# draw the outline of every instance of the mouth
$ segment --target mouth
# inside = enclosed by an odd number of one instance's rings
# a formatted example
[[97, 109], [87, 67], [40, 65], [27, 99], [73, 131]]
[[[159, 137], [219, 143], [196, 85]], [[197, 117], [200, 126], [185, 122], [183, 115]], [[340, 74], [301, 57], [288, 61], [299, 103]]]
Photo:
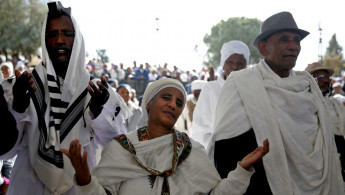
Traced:
[[175, 119], [176, 117], [174, 114], [168, 111], [164, 111], [162, 112], [168, 115], [169, 115]]
[[297, 59], [297, 55], [289, 54], [291, 55], [284, 55], [284, 58], [290, 58]]

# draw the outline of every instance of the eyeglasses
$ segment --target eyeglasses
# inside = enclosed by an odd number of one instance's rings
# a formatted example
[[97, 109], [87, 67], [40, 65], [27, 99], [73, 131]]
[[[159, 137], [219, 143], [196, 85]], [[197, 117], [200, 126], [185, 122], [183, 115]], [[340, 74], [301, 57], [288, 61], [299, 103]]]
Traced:
[[324, 75], [320, 75], [316, 77], [313, 78], [317, 81], [321, 80], [324, 81], [328, 81], [332, 80], [332, 77], [331, 77]]
[[52, 31], [54, 32], [46, 32], [45, 36], [46, 36], [47, 39], [54, 39], [58, 38], [58, 37], [60, 33], [61, 37], [72, 38], [75, 36], [75, 32], [73, 31], [61, 31], [63, 32], [56, 31]]

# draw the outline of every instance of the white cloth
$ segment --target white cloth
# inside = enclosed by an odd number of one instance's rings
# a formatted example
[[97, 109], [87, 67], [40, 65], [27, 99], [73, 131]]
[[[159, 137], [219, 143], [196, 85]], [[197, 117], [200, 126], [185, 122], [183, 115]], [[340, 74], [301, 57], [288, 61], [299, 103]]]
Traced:
[[146, 109], [146, 106], [159, 91], [165, 88], [172, 87], [176, 88], [176, 89], [180, 90], [184, 97], [183, 108], [186, 102], [186, 97], [187, 95], [185, 90], [184, 87], [181, 82], [175, 79], [169, 78], [162, 78], [154, 82], [149, 83], [145, 91], [143, 96], [141, 108], [142, 112], [141, 116], [139, 120], [138, 127], [139, 128], [146, 126], [147, 126], [148, 118], [148, 113]]
[[[41, 158], [38, 154], [38, 146], [40, 137], [40, 133], [38, 123], [37, 112], [32, 100], [29, 107], [25, 113], [21, 114], [11, 110], [12, 113], [16, 119], [20, 138], [12, 149], [7, 153], [1, 156], [0, 158], [5, 159], [13, 157], [18, 154], [17, 160], [14, 166], [9, 189], [8, 194], [76, 194], [76, 188], [72, 187], [74, 170], [68, 158], [63, 155], [63, 169], [58, 168]], [[125, 105], [121, 105], [121, 97], [113, 91], [109, 90], [110, 95], [109, 99], [103, 107], [102, 113], [98, 117], [94, 119], [90, 116], [90, 112], [87, 106], [91, 96], [87, 93], [84, 110], [86, 122], [82, 116], [76, 123], [66, 137], [61, 143], [56, 142], [58, 148], [69, 148], [71, 140], [78, 139], [82, 146], [82, 150], [88, 151], [88, 160], [91, 170], [96, 164], [100, 157], [100, 153], [104, 145], [121, 132], [124, 127], [120, 117], [115, 119], [114, 115], [116, 107], [120, 106], [123, 111], [122, 116], [127, 116]], [[83, 37], [75, 20], [71, 17], [74, 28], [76, 33], [69, 65], [63, 85], [61, 99], [66, 102], [73, 103], [86, 88], [90, 79], [89, 74], [85, 68], [85, 50]], [[55, 72], [48, 55], [45, 42], [45, 35], [46, 19], [43, 25], [41, 40], [42, 44], [43, 62], [46, 68], [41, 64], [36, 66], [35, 68], [43, 84], [45, 95], [44, 99], [47, 104], [47, 108], [43, 117], [47, 128], [50, 120], [50, 103], [47, 79], [47, 72]], [[6, 93], [10, 106], [12, 102], [12, 92], [8, 90]], [[94, 132], [92, 129], [98, 129]]]
[[343, 104], [341, 103], [336, 99], [332, 97], [328, 98], [325, 97], [325, 100], [330, 119], [333, 127], [332, 132], [337, 135], [344, 136], [345, 138], [345, 108]]
[[[123, 195], [142, 194], [161, 194], [163, 178], [158, 175], [152, 189], [148, 177], [151, 174], [139, 166], [128, 151], [123, 148], [117, 141], [113, 140], [106, 147], [103, 151], [101, 161], [97, 167], [93, 170], [91, 182], [85, 186], [79, 186], [84, 195], [106, 194], [104, 188], [108, 190], [114, 195], [119, 194]], [[215, 168], [209, 160], [203, 147], [192, 139], [192, 149], [189, 155], [174, 171], [172, 175], [168, 177], [170, 192], [173, 195], [183, 195], [206, 194], [215, 188], [211, 194], [225, 194], [229, 195], [236, 194], [243, 194], [249, 184], [251, 176], [255, 170], [247, 171], [238, 166], [236, 170], [229, 173], [228, 178], [221, 180]], [[128, 136], [136, 151], [136, 155], [145, 165], [162, 172], [171, 168], [171, 163], [173, 151], [172, 134], [167, 135], [147, 141], [138, 141], [137, 132], [131, 132]]]
[[123, 122], [125, 122], [125, 126], [127, 130], [126, 134], [127, 133], [129, 133], [133, 131], [137, 130], [138, 123], [142, 112], [140, 107], [138, 107], [131, 101], [128, 102], [128, 107], [132, 114]]
[[262, 59], [259, 64], [253, 68], [231, 73], [224, 85], [220, 94], [216, 110], [215, 129], [208, 150], [211, 158], [213, 159], [214, 143], [216, 141], [235, 137], [253, 128], [259, 146], [267, 137], [270, 143], [270, 151], [263, 159], [264, 166], [269, 184], [273, 194], [344, 194], [343, 184], [340, 172], [340, 165], [337, 159], [335, 144], [332, 132], [330, 131], [331, 125], [328, 117], [324, 100], [314, 79], [305, 72], [296, 72], [292, 70], [288, 78], [281, 78], [272, 71]]
[[214, 130], [214, 125], [213, 127], [215, 116], [215, 112], [218, 99], [221, 89], [225, 81], [222, 73], [216, 81], [211, 81], [207, 83], [201, 92], [199, 96], [198, 101], [194, 110], [193, 116], [193, 120], [192, 125], [190, 131], [190, 136], [195, 140], [202, 144], [206, 148], [207, 148], [209, 141]]
[[236, 54], [242, 54], [244, 57], [246, 61], [246, 65], [250, 64], [249, 63], [250, 50], [249, 49], [247, 45], [241, 41], [236, 40], [232, 40], [232, 41], [223, 44], [223, 45], [221, 49], [221, 54], [220, 67], [223, 67], [225, 62], [231, 55]]
[[5, 79], [2, 73], [1, 68], [4, 66], [8, 67], [9, 71], [8, 69], [9, 73], [9, 77], [8, 78], [14, 75], [13, 64], [10, 62], [3, 62], [0, 66], [0, 81], [4, 79]]
[[198, 90], [202, 90], [203, 88], [207, 83], [207, 81], [201, 80], [194, 80], [193, 82], [192, 80], [191, 87], [191, 91]]

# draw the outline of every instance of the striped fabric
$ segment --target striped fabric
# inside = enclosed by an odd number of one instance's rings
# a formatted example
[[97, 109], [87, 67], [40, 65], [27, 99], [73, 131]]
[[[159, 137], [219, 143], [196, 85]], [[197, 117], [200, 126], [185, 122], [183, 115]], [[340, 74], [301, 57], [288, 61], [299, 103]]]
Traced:
[[59, 79], [55, 79], [53, 75], [48, 74], [47, 77], [48, 83], [48, 87], [50, 99], [50, 104], [51, 108], [50, 112], [49, 133], [49, 145], [54, 145], [54, 143], [58, 138], [60, 134], [60, 129], [61, 121], [63, 118], [63, 116], [66, 111], [68, 106], [68, 102], [65, 102], [61, 101], [61, 95], [60, 84]]

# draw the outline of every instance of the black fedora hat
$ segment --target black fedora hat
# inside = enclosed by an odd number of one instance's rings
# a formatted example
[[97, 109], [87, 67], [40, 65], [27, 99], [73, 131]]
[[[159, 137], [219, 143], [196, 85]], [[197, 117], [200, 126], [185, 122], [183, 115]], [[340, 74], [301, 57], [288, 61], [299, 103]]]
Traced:
[[260, 33], [256, 38], [253, 43], [253, 45], [257, 48], [259, 42], [265, 39], [271, 35], [277, 32], [284, 30], [293, 30], [300, 34], [302, 40], [305, 37], [310, 33], [306, 31], [298, 28], [296, 23], [291, 13], [289, 12], [281, 12], [276, 14], [275, 14], [266, 19], [261, 26]]

